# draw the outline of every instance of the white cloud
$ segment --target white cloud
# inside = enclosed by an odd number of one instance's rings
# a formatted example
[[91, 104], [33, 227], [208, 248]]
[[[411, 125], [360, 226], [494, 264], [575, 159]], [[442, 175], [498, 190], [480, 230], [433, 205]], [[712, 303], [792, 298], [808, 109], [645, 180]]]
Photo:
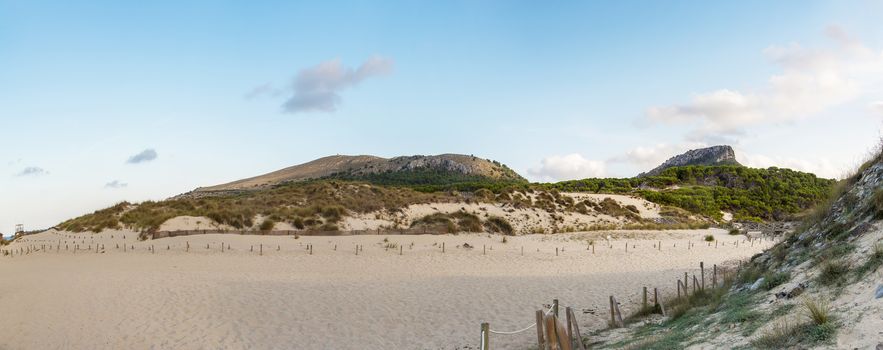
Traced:
[[646, 110], [647, 121], [671, 124], [692, 124], [695, 128], [687, 134], [688, 140], [715, 143], [712, 138], [732, 140], [743, 134], [746, 127], [767, 123], [790, 122], [813, 116], [829, 108], [856, 100], [877, 86], [883, 84], [883, 52], [870, 49], [838, 27], [833, 26], [826, 29], [826, 34], [834, 43], [833, 47], [813, 49], [805, 48], [795, 42], [784, 46], [770, 46], [762, 52], [766, 58], [781, 69], [779, 73], [770, 77], [765, 85], [758, 89], [747, 91], [724, 89], [696, 94], [685, 104], [651, 107]]
[[141, 152], [130, 157], [127, 161], [127, 163], [134, 164], [153, 161], [157, 158], [158, 154], [154, 149], [146, 149]]
[[778, 167], [812, 173], [820, 177], [827, 178], [840, 178], [845, 174], [845, 170], [826, 158], [809, 159], [789, 157], [777, 157], [758, 154], [752, 154], [736, 151], [737, 159], [741, 164], [749, 167], [758, 168]]
[[30, 167], [27, 167], [17, 174], [17, 176], [36, 176], [43, 175], [48, 173], [45, 169], [38, 167], [32, 166], [28, 166]]
[[555, 181], [601, 177], [605, 176], [606, 169], [606, 165], [604, 161], [589, 160], [576, 153], [565, 155], [555, 155], [547, 157], [542, 160], [539, 168], [528, 169], [528, 173], [541, 181]]
[[126, 183], [121, 182], [118, 180], [114, 180], [105, 184], [105, 188], [110, 188], [115, 189], [124, 188], [128, 186], [128, 184]]
[[[372, 57], [355, 69], [344, 67], [338, 59], [327, 61], [307, 69], [301, 70], [296, 77], [292, 85], [293, 95], [283, 105], [283, 111], [291, 113], [316, 111], [327, 112], [334, 112], [341, 101], [339, 91], [355, 86], [369, 77], [386, 75], [392, 72], [394, 64], [392, 60], [381, 57]], [[250, 93], [251, 97], [273, 90], [268, 86], [263, 86]]]
[[869, 104], [869, 109], [874, 113], [880, 116], [883, 116], [883, 101], [876, 101]]

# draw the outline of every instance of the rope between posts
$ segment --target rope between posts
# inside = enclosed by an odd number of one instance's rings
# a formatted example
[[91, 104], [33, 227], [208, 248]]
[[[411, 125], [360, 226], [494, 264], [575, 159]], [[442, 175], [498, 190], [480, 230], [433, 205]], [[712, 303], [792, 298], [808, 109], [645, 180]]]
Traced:
[[[498, 331], [490, 329], [489, 328], [489, 332], [493, 334], [504, 335], [512, 335], [520, 333], [528, 330], [536, 326], [536, 322], [535, 322], [530, 325], [522, 329], [515, 331]], [[551, 306], [545, 313], [544, 311], [544, 315], [548, 315], [549, 314], [553, 311], [554, 307], [555, 306]]]

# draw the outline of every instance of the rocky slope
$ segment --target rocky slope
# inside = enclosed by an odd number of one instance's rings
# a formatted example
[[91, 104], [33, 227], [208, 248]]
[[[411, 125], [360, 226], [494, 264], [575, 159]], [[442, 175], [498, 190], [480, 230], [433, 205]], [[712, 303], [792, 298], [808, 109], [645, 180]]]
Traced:
[[468, 155], [450, 154], [427, 156], [402, 156], [388, 159], [369, 155], [350, 156], [342, 155], [329, 156], [269, 173], [220, 185], [197, 188], [195, 192], [209, 192], [259, 189], [284, 183], [299, 182], [313, 179], [332, 178], [341, 178], [355, 180], [393, 173], [412, 177], [414, 182], [420, 182], [420, 177], [439, 176], [458, 177], [462, 179], [479, 179], [504, 181], [527, 182], [522, 177], [501, 163]]
[[729, 145], [719, 145], [710, 147], [690, 150], [682, 154], [672, 157], [657, 167], [647, 172], [637, 175], [640, 177], [658, 175], [667, 169], [674, 167], [694, 165], [704, 165], [708, 166], [721, 165], [740, 165], [736, 159], [734, 150]]
[[782, 237], [777, 245], [741, 265], [736, 276], [726, 282], [726, 288], [693, 294], [689, 299], [669, 299], [666, 303], [670, 317], [639, 317], [625, 329], [600, 332], [592, 335], [598, 341], [596, 348], [615, 348], [650, 349], [675, 348], [701, 349], [718, 348], [763, 349], [800, 348], [883, 349], [883, 219], [883, 155], [879, 155], [863, 165], [854, 175], [840, 183], [828, 202], [818, 206], [798, 230]]

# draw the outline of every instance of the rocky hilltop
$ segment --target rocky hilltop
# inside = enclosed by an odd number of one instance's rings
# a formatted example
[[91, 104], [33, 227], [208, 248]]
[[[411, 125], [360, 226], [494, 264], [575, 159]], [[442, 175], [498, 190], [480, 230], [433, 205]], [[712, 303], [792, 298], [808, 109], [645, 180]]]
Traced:
[[659, 166], [645, 173], [639, 174], [638, 177], [649, 176], [653, 176], [658, 175], [668, 168], [683, 166], [698, 165], [712, 166], [717, 165], [741, 165], [736, 161], [734, 149], [727, 145], [720, 145], [710, 147], [690, 150], [682, 154], [672, 157]]
[[194, 192], [207, 192], [249, 190], [264, 188], [278, 184], [328, 178], [336, 178], [356, 180], [367, 179], [376, 179], [382, 175], [387, 179], [393, 174], [398, 174], [397, 180], [419, 183], [427, 183], [432, 181], [427, 177], [455, 177], [461, 180], [474, 179], [525, 182], [527, 181], [505, 165], [498, 162], [469, 155], [451, 154], [425, 156], [420, 155], [385, 158], [368, 155], [349, 156], [339, 155], [325, 157], [265, 174], [224, 184], [198, 188]]

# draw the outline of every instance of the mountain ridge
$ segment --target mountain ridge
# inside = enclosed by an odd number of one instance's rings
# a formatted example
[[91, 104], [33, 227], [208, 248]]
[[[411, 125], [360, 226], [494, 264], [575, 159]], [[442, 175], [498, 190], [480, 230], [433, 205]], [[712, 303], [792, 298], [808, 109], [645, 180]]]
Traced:
[[447, 153], [438, 155], [417, 155], [386, 158], [370, 155], [340, 155], [328, 156], [260, 175], [217, 185], [197, 188], [193, 192], [212, 192], [254, 190], [287, 183], [329, 178], [342, 178], [354, 180], [369, 178], [373, 175], [381, 174], [411, 172], [415, 177], [424, 176], [427, 170], [439, 174], [456, 175], [498, 181], [528, 182], [528, 181], [502, 163], [469, 155]]
[[731, 146], [727, 145], [717, 145], [709, 147], [693, 149], [672, 157], [653, 169], [644, 173], [640, 173], [638, 177], [654, 176], [658, 175], [667, 169], [674, 167], [697, 165], [713, 166], [722, 165], [733, 165], [742, 166], [736, 159], [735, 152]]

